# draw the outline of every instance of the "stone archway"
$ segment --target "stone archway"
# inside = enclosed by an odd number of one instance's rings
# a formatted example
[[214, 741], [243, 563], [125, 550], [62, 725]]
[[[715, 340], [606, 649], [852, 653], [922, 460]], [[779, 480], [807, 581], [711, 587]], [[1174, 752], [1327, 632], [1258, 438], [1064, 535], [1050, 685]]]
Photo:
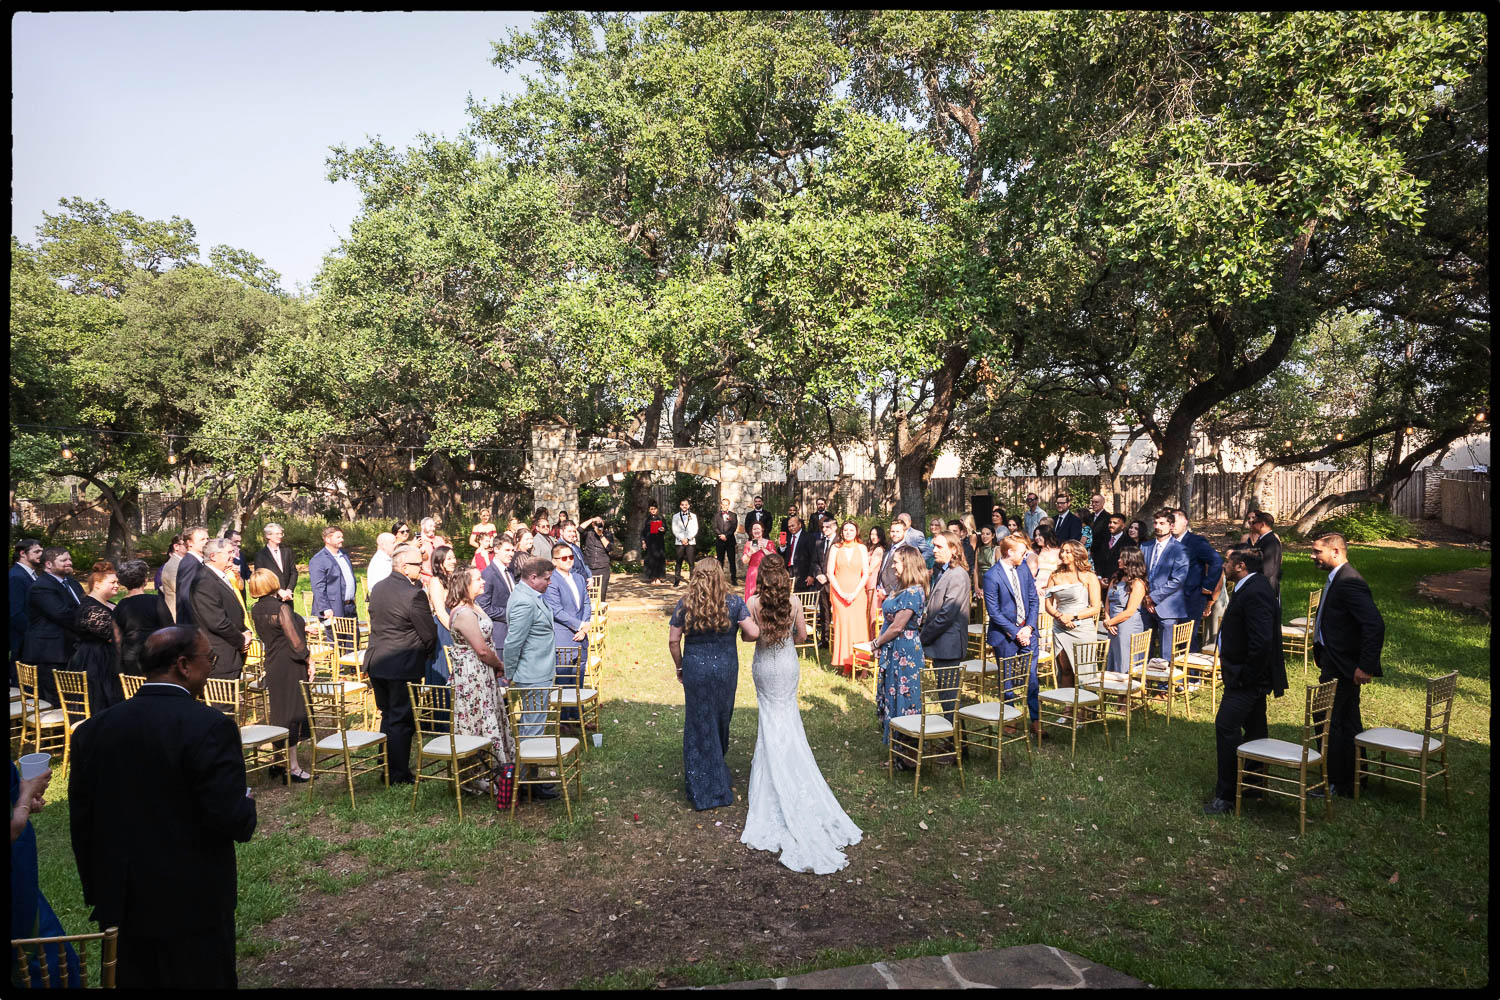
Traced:
[[579, 449], [576, 429], [560, 425], [537, 427], [532, 430], [532, 451], [527, 469], [534, 493], [535, 505], [552, 510], [578, 511], [578, 486], [617, 472], [679, 472], [716, 480], [720, 485], [720, 496], [729, 500], [732, 509], [740, 513], [750, 508], [754, 493], [766, 477], [771, 455], [770, 444], [762, 421], [742, 421], [724, 425], [714, 443], [685, 447]]

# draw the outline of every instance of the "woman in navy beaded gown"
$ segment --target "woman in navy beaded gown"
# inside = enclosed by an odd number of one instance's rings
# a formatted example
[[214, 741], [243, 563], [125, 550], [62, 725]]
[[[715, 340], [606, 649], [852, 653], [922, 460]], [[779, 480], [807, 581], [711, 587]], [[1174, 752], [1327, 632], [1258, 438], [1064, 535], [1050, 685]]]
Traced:
[[758, 638], [759, 631], [743, 599], [729, 591], [723, 569], [715, 558], [701, 558], [693, 567], [686, 596], [678, 603], [670, 620], [669, 647], [685, 697], [683, 748], [684, 785], [696, 811], [730, 805], [734, 799], [729, 768], [725, 760], [739, 672], [736, 632], [749, 642]]

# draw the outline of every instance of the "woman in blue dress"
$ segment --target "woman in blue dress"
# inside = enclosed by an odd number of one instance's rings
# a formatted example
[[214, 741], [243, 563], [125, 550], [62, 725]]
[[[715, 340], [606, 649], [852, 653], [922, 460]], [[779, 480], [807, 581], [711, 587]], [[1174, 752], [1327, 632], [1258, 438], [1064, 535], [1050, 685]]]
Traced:
[[739, 670], [737, 631], [747, 641], [755, 641], [760, 633], [743, 599], [729, 591], [723, 568], [714, 557], [701, 558], [692, 568], [686, 596], [678, 603], [670, 620], [669, 647], [685, 697], [683, 748], [684, 787], [696, 811], [731, 805], [734, 799], [726, 757]]
[[1127, 673], [1131, 638], [1147, 628], [1143, 603], [1147, 592], [1146, 565], [1140, 549], [1136, 547], [1126, 547], [1121, 550], [1116, 571], [1109, 583], [1108, 598], [1108, 616], [1103, 623], [1111, 636], [1107, 666], [1108, 671]]
[[[873, 643], [879, 654], [879, 670], [876, 689], [876, 710], [882, 725], [882, 740], [888, 744], [890, 740], [890, 718], [922, 714], [920, 675], [924, 660], [919, 627], [924, 605], [928, 575], [923, 556], [913, 547], [901, 547], [893, 556], [897, 580], [902, 589], [886, 598], [882, 605], [886, 627]], [[905, 767], [898, 758], [897, 766]]]

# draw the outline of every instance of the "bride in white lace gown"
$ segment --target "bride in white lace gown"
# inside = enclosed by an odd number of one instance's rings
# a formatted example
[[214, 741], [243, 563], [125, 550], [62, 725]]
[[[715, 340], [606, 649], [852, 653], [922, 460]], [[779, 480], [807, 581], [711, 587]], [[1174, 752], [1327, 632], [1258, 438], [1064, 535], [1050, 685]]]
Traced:
[[[862, 833], [839, 805], [823, 777], [807, 742], [797, 699], [801, 668], [793, 644], [807, 635], [800, 608], [790, 602], [790, 579], [780, 560], [772, 559], [762, 562], [756, 595], [747, 603], [762, 629], [762, 641], [757, 644], [751, 668], [758, 699], [758, 736], [750, 773], [748, 814], [741, 842], [755, 849], [780, 853], [780, 862], [791, 870], [824, 875], [839, 871], [849, 863], [841, 848], [860, 842]], [[765, 644], [767, 624], [782, 635]], [[781, 629], [767, 619], [780, 619]]]

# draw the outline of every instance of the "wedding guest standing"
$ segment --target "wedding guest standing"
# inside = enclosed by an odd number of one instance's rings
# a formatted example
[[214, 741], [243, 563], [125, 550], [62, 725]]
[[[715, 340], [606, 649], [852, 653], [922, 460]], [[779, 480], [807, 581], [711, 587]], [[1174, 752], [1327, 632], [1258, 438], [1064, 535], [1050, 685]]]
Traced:
[[380, 532], [376, 539], [376, 552], [372, 555], [367, 567], [365, 584], [367, 600], [369, 591], [379, 582], [389, 576], [393, 570], [392, 554], [397, 543], [395, 534], [388, 532]]
[[[342, 530], [335, 525], [328, 525], [322, 531], [324, 546], [309, 559], [308, 572], [312, 590], [311, 615], [322, 618], [332, 638], [331, 617], [352, 618], [356, 616], [355, 603], [356, 584], [353, 566], [347, 554], [343, 551], [344, 539]], [[340, 652], [353, 652], [346, 640], [341, 646]]]
[[[584, 576], [576, 569], [577, 557], [571, 546], [561, 541], [552, 546], [553, 573], [543, 599], [553, 617], [555, 647], [577, 646], [578, 650], [576, 666], [559, 665], [554, 675], [558, 684], [566, 686], [584, 685], [588, 660], [588, 624], [594, 612]], [[564, 708], [561, 717], [562, 722], [579, 722], [579, 709]]]
[[91, 573], [89, 590], [74, 613], [79, 642], [66, 669], [86, 673], [88, 683], [90, 715], [94, 715], [124, 700], [123, 686], [119, 676], [121, 652], [120, 628], [115, 623], [110, 601], [118, 591], [117, 577], [114, 571]]
[[1190, 530], [1186, 512], [1179, 508], [1172, 508], [1173, 522], [1172, 534], [1187, 554], [1189, 563], [1188, 573], [1184, 585], [1184, 600], [1187, 618], [1195, 624], [1190, 648], [1194, 651], [1202, 650], [1203, 630], [1200, 623], [1207, 615], [1223, 570], [1223, 559], [1207, 539]]
[[867, 541], [868, 550], [865, 583], [867, 610], [869, 621], [869, 634], [873, 637], [880, 612], [880, 602], [877, 598], [877, 590], [880, 580], [880, 574], [888, 549], [887, 535], [884, 528], [877, 524], [871, 526]]
[[191, 597], [192, 618], [205, 632], [213, 652], [215, 663], [211, 676], [217, 678], [240, 678], [246, 653], [253, 635], [248, 626], [246, 611], [238, 591], [230, 581], [232, 574], [230, 543], [224, 538], [208, 539], [204, 547], [205, 562], [199, 569], [193, 581]]
[[[290, 601], [295, 592], [298, 575], [296, 559], [293, 553], [283, 546], [284, 528], [278, 523], [272, 522], [266, 524], [263, 530], [265, 544], [255, 555], [253, 562], [256, 569], [266, 568], [276, 575], [281, 599]], [[372, 586], [374, 581], [367, 579], [367, 585]], [[380, 537], [393, 537], [383, 533]]]
[[720, 499], [720, 511], [714, 516], [712, 528], [715, 534], [715, 556], [722, 565], [727, 565], [731, 586], [737, 586], [737, 569], [735, 553], [735, 537], [738, 521], [730, 506], [729, 498], [725, 497]]
[[1033, 576], [1021, 568], [1028, 549], [1024, 536], [1013, 532], [999, 543], [999, 559], [985, 577], [983, 591], [988, 617], [987, 640], [992, 648], [997, 662], [1009, 657], [1025, 654], [1030, 658], [1027, 698], [1033, 734], [1038, 740], [1042, 737], [1039, 717], [1039, 685], [1037, 673], [1038, 626], [1040, 607], [1040, 599]]
[[272, 778], [289, 773], [293, 782], [307, 782], [312, 776], [299, 766], [297, 745], [311, 733], [306, 708], [301, 691], [301, 682], [313, 680], [304, 619], [294, 612], [291, 602], [282, 598], [280, 580], [270, 566], [258, 565], [250, 579], [248, 589], [253, 602], [250, 612], [252, 624], [264, 650], [264, 683], [269, 701], [268, 720], [270, 725], [288, 729], [285, 770], [279, 767], [270, 769]]
[[1108, 579], [1112, 572], [1104, 572], [1099, 567], [1100, 557], [1105, 542], [1110, 535], [1110, 513], [1105, 510], [1105, 498], [1097, 493], [1090, 497], [1089, 506], [1090, 510], [1087, 526], [1090, 530], [1090, 558], [1098, 575], [1103, 579]]
[[[508, 626], [502, 656], [506, 676], [511, 685], [528, 688], [549, 687], [555, 683], [556, 660], [553, 615], [543, 599], [554, 571], [550, 559], [518, 559], [517, 581], [507, 605]], [[517, 734], [522, 739], [541, 735], [545, 719], [545, 692], [531, 691], [520, 695], [524, 701]], [[555, 799], [559, 794], [554, 784], [534, 785], [529, 792], [534, 798]], [[535, 778], [536, 766], [528, 767], [528, 778]]]
[[1184, 589], [1189, 570], [1187, 552], [1171, 534], [1172, 514], [1165, 508], [1156, 514], [1153, 520], [1155, 538], [1142, 546], [1142, 554], [1147, 566], [1148, 582], [1147, 609], [1154, 617], [1154, 624], [1158, 631], [1157, 642], [1163, 658], [1170, 654], [1173, 627], [1189, 619]]
[[657, 503], [649, 503], [647, 516], [640, 531], [643, 564], [646, 581], [650, 584], [665, 584], [666, 539], [666, 523], [659, 513]]
[[[491, 777], [498, 773], [499, 768], [515, 761], [514, 743], [506, 715], [502, 661], [493, 644], [493, 623], [489, 615], [475, 603], [485, 586], [479, 569], [463, 568], [450, 576], [447, 601], [452, 637], [452, 732], [486, 737], [491, 740]], [[475, 782], [474, 791], [487, 792], [493, 788], [488, 779]]]
[[853, 520], [846, 520], [840, 529], [841, 540], [834, 549], [829, 569], [832, 628], [831, 661], [834, 666], [852, 669], [853, 645], [871, 640], [868, 600], [871, 568], [868, 549], [860, 543], [858, 526]]
[[583, 564], [591, 577], [599, 580], [599, 599], [601, 603], [607, 602], [608, 587], [611, 568], [609, 550], [614, 543], [614, 537], [607, 531], [603, 517], [595, 516], [584, 522], [578, 529], [582, 534], [582, 546]]
[[437, 637], [437, 643], [425, 671], [425, 683], [441, 685], [448, 683], [448, 669], [445, 653], [453, 644], [448, 618], [447, 606], [449, 578], [458, 568], [458, 560], [452, 549], [446, 546], [436, 546], [431, 558], [432, 574], [424, 587], [432, 611]]
[[756, 521], [749, 526], [749, 537], [745, 544], [743, 552], [746, 568], [745, 596], [747, 600], [756, 593], [759, 570], [765, 557], [775, 551], [773, 544], [764, 535], [764, 522]]
[[113, 617], [120, 631], [120, 668], [122, 673], [141, 675], [140, 657], [146, 638], [158, 629], [174, 624], [162, 595], [145, 593], [145, 584], [149, 568], [145, 561], [136, 559], [122, 562], [118, 575], [119, 584], [127, 590], [127, 596], [118, 602], [113, 611]]
[[762, 529], [762, 538], [771, 539], [773, 517], [763, 509], [763, 498], [757, 494], [752, 501], [752, 509], [746, 513], [744, 527], [748, 536], [753, 525], [760, 524]]
[[831, 592], [832, 560], [838, 541], [839, 526], [831, 516], [821, 522], [821, 531], [815, 542], [813, 570], [818, 594], [818, 623], [821, 634], [815, 637], [819, 644], [829, 646], [832, 619]]
[[[60, 937], [68, 934], [41, 889], [36, 836], [30, 817], [45, 807], [45, 792], [54, 773], [50, 767], [37, 776], [22, 781], [16, 763], [10, 763], [11, 783], [11, 840], [10, 863], [11, 902], [11, 934], [13, 938]], [[20, 955], [12, 956], [12, 987], [42, 988], [49, 984], [54, 987], [80, 988], [84, 985], [79, 957], [72, 944], [64, 942], [61, 946], [53, 944], [27, 950], [26, 973], [22, 973]], [[42, 964], [46, 961], [45, 981]]]
[[[882, 610], [886, 621], [885, 630], [872, 642], [880, 657], [876, 687], [876, 711], [882, 725], [882, 741], [890, 744], [890, 718], [923, 714], [920, 675], [924, 657], [919, 626], [926, 599], [927, 570], [921, 552], [915, 546], [903, 545], [895, 550], [893, 558], [898, 589], [883, 601]], [[896, 766], [906, 769], [898, 757]]]
[[1061, 551], [1057, 540], [1051, 529], [1043, 523], [1032, 531], [1033, 548], [1032, 573], [1039, 592], [1047, 590], [1051, 576], [1058, 566], [1060, 561]]
[[536, 558], [549, 559], [553, 541], [551, 533], [551, 523], [545, 511], [535, 517], [532, 527], [531, 555]]
[[393, 558], [395, 572], [371, 590], [369, 597], [370, 635], [364, 664], [381, 718], [381, 732], [386, 734], [390, 784], [410, 784], [415, 780], [410, 769], [410, 746], [415, 727], [407, 682], [420, 681], [436, 643], [436, 622], [429, 602], [419, 582], [422, 562], [418, 548], [398, 549]]
[[10, 568], [8, 576], [10, 623], [9, 670], [12, 686], [16, 685], [15, 663], [20, 659], [27, 627], [26, 606], [27, 597], [41, 570], [43, 546], [34, 539], [21, 539], [14, 547], [15, 561]]
[[989, 568], [993, 566], [998, 556], [997, 541], [992, 524], [985, 524], [980, 526], [978, 534], [978, 544], [975, 549], [974, 558], [974, 571], [972, 579], [973, 592], [978, 595], [982, 589], [982, 581]]
[[1138, 548], [1151, 539], [1151, 531], [1145, 521], [1137, 519], [1129, 522], [1126, 529], [1125, 541]]
[[208, 531], [204, 526], [194, 526], [183, 532], [187, 550], [179, 563], [173, 579], [175, 588], [174, 617], [176, 624], [195, 624], [191, 602], [194, 581], [204, 562], [202, 555], [208, 540]]
[[690, 499], [684, 498], [679, 501], [679, 512], [673, 517], [671, 527], [675, 545], [676, 561], [673, 586], [681, 586], [681, 569], [685, 559], [691, 571], [696, 558], [696, 542], [699, 527], [696, 514], [690, 510]]
[[1082, 540], [1083, 523], [1077, 514], [1071, 511], [1071, 501], [1067, 493], [1060, 493], [1055, 498], [1055, 502], [1058, 512], [1053, 523], [1053, 532], [1059, 544], [1069, 540]]
[[1282, 544], [1274, 530], [1275, 520], [1271, 514], [1258, 510], [1252, 516], [1252, 526], [1255, 533], [1254, 546], [1261, 551], [1262, 559], [1262, 572], [1280, 603], [1280, 589], [1282, 558]]
[[485, 587], [476, 603], [492, 621], [491, 641], [498, 654], [504, 651], [508, 623], [506, 608], [512, 592], [518, 580], [514, 568], [514, 563], [517, 549], [514, 538], [508, 532], [499, 537], [494, 550], [494, 557], [481, 575]]
[[1123, 545], [1128, 542], [1125, 535], [1126, 523], [1122, 514], [1110, 513], [1107, 518], [1107, 527], [1103, 536], [1096, 536], [1096, 543], [1092, 556], [1096, 574], [1103, 580], [1113, 579]]
[[1104, 623], [1111, 637], [1107, 669], [1119, 673], [1128, 673], [1130, 645], [1131, 638], [1150, 627], [1144, 605], [1147, 587], [1145, 562], [1138, 548], [1126, 547], [1117, 554], [1115, 571], [1108, 582], [1108, 616]]
[[[683, 744], [684, 788], [696, 811], [733, 804], [732, 778], [726, 759], [739, 669], [736, 633], [753, 642], [760, 633], [743, 599], [730, 592], [722, 568], [713, 558], [704, 558], [691, 568], [688, 593], [677, 604], [670, 619], [669, 650], [684, 691], [685, 709]], [[762, 587], [772, 565], [774, 561], [762, 565]]]
[[1021, 516], [1021, 523], [1027, 538], [1030, 538], [1041, 521], [1048, 516], [1044, 508], [1040, 507], [1038, 497], [1035, 493], [1029, 493], [1025, 498], [1025, 510]]
[[1338, 533], [1328, 533], [1313, 541], [1312, 556], [1315, 566], [1328, 574], [1314, 626], [1314, 658], [1320, 669], [1320, 682], [1338, 679], [1328, 734], [1328, 778], [1333, 795], [1352, 796], [1355, 773], [1355, 736], [1363, 730], [1360, 714], [1360, 688], [1383, 673], [1380, 662], [1385, 630], [1384, 620], [1374, 601], [1368, 584], [1348, 560], [1346, 539]]
[[23, 644], [21, 661], [38, 667], [38, 696], [56, 706], [59, 702], [52, 673], [57, 669], [64, 669], [73, 656], [79, 636], [76, 615], [84, 597], [83, 589], [71, 578], [73, 570], [71, 556], [67, 549], [55, 546], [44, 549], [42, 556], [42, 571], [27, 596], [27, 629]]
[[955, 696], [944, 700], [945, 711], [951, 716], [956, 703], [956, 692], [959, 686], [956, 671], [966, 654], [971, 600], [971, 578], [958, 535], [951, 531], [943, 531], [933, 537], [934, 573], [920, 631], [922, 649], [934, 668], [944, 669], [939, 686], [954, 689]]
[[[1051, 575], [1043, 607], [1055, 621], [1053, 643], [1058, 670], [1059, 686], [1070, 687], [1074, 684], [1078, 647], [1097, 640], [1095, 621], [1101, 606], [1100, 584], [1097, 577], [1089, 568], [1087, 550], [1079, 540], [1071, 539], [1061, 544], [1059, 568]], [[1102, 667], [1094, 663], [1095, 672]]]

